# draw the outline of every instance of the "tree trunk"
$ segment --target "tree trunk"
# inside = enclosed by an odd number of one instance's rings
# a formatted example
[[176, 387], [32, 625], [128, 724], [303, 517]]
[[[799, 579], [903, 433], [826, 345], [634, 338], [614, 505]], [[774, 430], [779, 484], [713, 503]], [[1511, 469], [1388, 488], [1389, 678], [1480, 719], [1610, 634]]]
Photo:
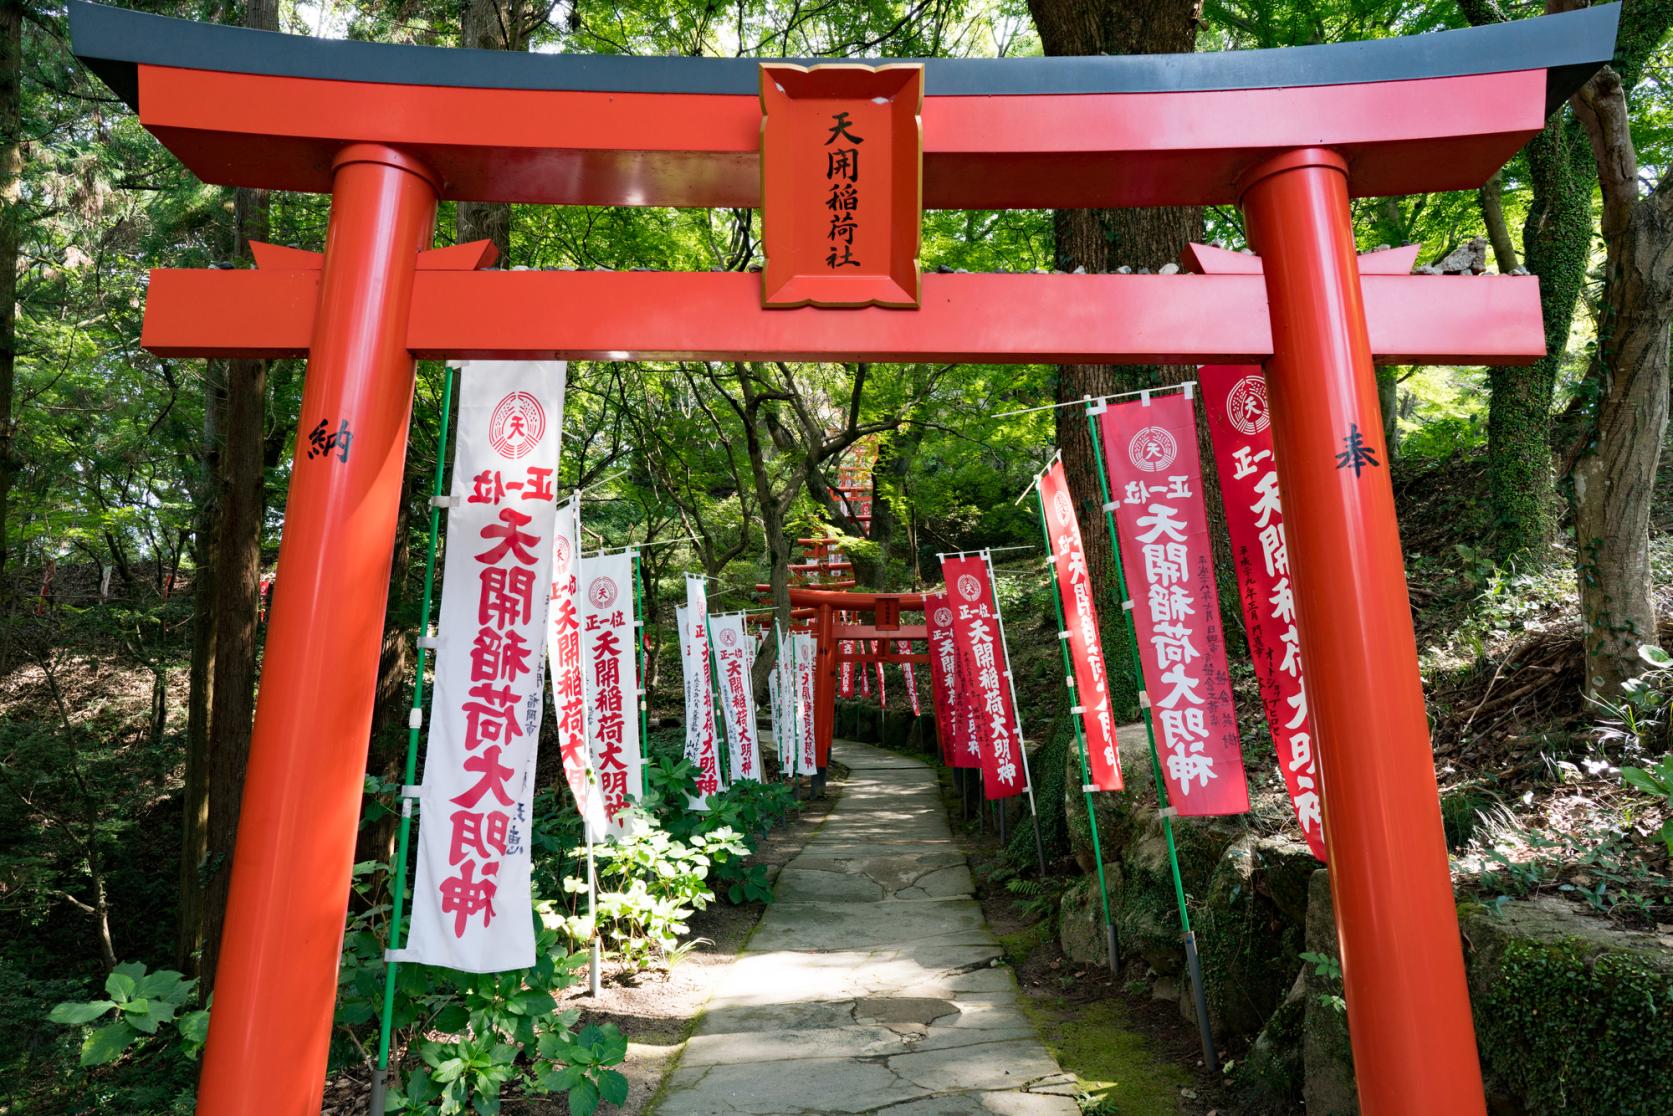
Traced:
[[5, 577], [9, 543], [8, 526], [9, 496], [13, 477], [20, 464], [16, 454], [14, 414], [16, 335], [15, 311], [19, 238], [17, 206], [20, 196], [22, 159], [20, 145], [21, 113], [21, 41], [23, 5], [9, 2], [0, 7], [0, 603], [6, 598]]
[[[1647, 194], [1643, 189], [1626, 106], [1626, 85], [1614, 69], [1606, 66], [1572, 97], [1575, 115], [1586, 131], [1595, 160], [1603, 202], [1602, 232], [1606, 250], [1604, 293], [1596, 354], [1589, 375], [1594, 405], [1590, 430], [1572, 461], [1569, 477], [1576, 532], [1576, 553], [1589, 695], [1602, 700], [1620, 700], [1620, 684], [1645, 670], [1639, 647], [1658, 643], [1649, 564], [1649, 522], [1653, 490], [1669, 415], [1669, 330], [1673, 320], [1673, 175]], [[1651, 42], [1659, 42], [1673, 18], [1673, 7], [1663, 6], [1664, 20]]]
[[201, 469], [193, 538], [194, 554], [192, 640], [189, 674], [185, 774], [182, 795], [182, 837], [180, 858], [176, 956], [176, 967], [191, 976], [198, 973], [198, 955], [203, 943], [203, 878], [207, 849], [210, 722], [215, 655], [215, 587], [214, 566], [219, 515], [220, 422], [225, 380], [225, 361], [206, 361]]
[[[1029, 6], [1047, 56], [1191, 52], [1194, 48], [1201, 6], [1194, 0], [1140, 0], [1131, 4], [1108, 0], [1029, 0]], [[1056, 269], [1064, 271], [1111, 272], [1122, 266], [1154, 270], [1177, 261], [1185, 244], [1202, 236], [1202, 213], [1197, 208], [1143, 208], [1107, 210], [1057, 210], [1054, 215]], [[1070, 405], [1055, 411], [1057, 439], [1081, 524], [1088, 565], [1095, 584], [1112, 585], [1114, 569], [1108, 534], [1103, 528], [1102, 494], [1088, 424], [1081, 408]], [[1148, 368], [1066, 364], [1059, 367], [1055, 396], [1059, 403], [1192, 377], [1194, 367]], [[1116, 602], [1106, 600], [1102, 626], [1110, 672], [1112, 705], [1122, 716], [1137, 713], [1137, 686], [1129, 674], [1130, 648]], [[1221, 514], [1216, 491], [1204, 495], [1212, 514]], [[1212, 480], [1213, 469], [1205, 469], [1205, 484]]]
[[[507, 51], [527, 51], [527, 14], [524, 10], [524, 0], [466, 0], [461, 16], [460, 46], [472, 49]], [[506, 203], [459, 201], [455, 203], [455, 235], [458, 243], [484, 239], [490, 240], [498, 250], [501, 266], [509, 266], [510, 257], [511, 205]]]
[[[265, 516], [266, 361], [255, 360], [228, 361], [221, 455], [222, 483], [215, 569], [215, 645], [209, 746], [207, 868], [201, 989], [206, 997], [212, 991], [239, 816], [255, 705], [262, 530]], [[266, 190], [235, 190], [233, 258], [248, 262], [250, 240], [266, 240], [269, 235], [269, 202]], [[278, 31], [277, 0], [249, 0], [243, 23], [248, 28]]]
[[1547, 356], [1529, 367], [1494, 367], [1489, 370], [1490, 396], [1488, 430], [1488, 498], [1494, 528], [1493, 551], [1500, 563], [1522, 558], [1535, 560], [1546, 551], [1554, 530], [1554, 483], [1551, 446], [1551, 415], [1556, 382], [1563, 363], [1576, 306], [1585, 279], [1592, 234], [1592, 197], [1595, 175], [1586, 139], [1568, 111], [1561, 111], [1526, 148], [1532, 198], [1522, 234], [1526, 267], [1539, 277]]
[[[1523, 228], [1524, 266], [1539, 279], [1547, 356], [1530, 367], [1490, 367], [1487, 482], [1494, 557], [1503, 564], [1520, 559], [1537, 561], [1549, 544], [1555, 528], [1551, 409], [1578, 297], [1585, 278], [1592, 230], [1592, 198], [1595, 170], [1585, 136], [1570, 112], [1561, 109], [1524, 149], [1532, 195]], [[1516, 263], [1499, 199], [1497, 175], [1479, 194], [1485, 224], [1500, 271], [1514, 270]], [[1460, 0], [1459, 7], [1474, 26], [1498, 22], [1506, 18], [1500, 6], [1490, 0]]]
[[1649, 526], [1653, 491], [1668, 420], [1669, 309], [1673, 309], [1673, 213], [1645, 201], [1634, 209], [1641, 216], [1620, 236], [1618, 253], [1613, 237], [1606, 279], [1605, 314], [1598, 360], [1603, 389], [1598, 402], [1594, 435], [1571, 469], [1582, 616], [1587, 629], [1586, 654], [1588, 688], [1593, 696], [1618, 701], [1621, 683], [1647, 669], [1638, 653], [1640, 645], [1658, 643], [1649, 561]]

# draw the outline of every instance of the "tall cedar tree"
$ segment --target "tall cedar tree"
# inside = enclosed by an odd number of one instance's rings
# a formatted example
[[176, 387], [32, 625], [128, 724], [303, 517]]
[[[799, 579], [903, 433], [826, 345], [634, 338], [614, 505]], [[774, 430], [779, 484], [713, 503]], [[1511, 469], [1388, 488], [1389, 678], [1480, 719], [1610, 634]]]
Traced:
[[[266, 511], [264, 455], [266, 428], [267, 362], [241, 359], [227, 362], [219, 455], [222, 476], [215, 545], [213, 689], [209, 709], [207, 837], [200, 988], [205, 996], [212, 992], [230, 878], [254, 713], [257, 662], [262, 530]], [[249, 241], [267, 239], [269, 232], [269, 192], [242, 188], [235, 191], [232, 257], [238, 263], [250, 263]], [[270, 31], [279, 30], [277, 0], [248, 0], [242, 22], [245, 27]]]

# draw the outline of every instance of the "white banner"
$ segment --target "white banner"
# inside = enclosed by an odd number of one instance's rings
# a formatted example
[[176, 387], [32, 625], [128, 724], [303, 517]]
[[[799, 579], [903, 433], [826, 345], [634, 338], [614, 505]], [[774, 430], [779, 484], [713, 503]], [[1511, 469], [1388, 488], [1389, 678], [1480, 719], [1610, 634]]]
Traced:
[[639, 687], [636, 656], [637, 623], [634, 611], [633, 552], [583, 558], [580, 565], [582, 654], [587, 705], [586, 724], [593, 770], [597, 773], [609, 834], [621, 836], [626, 830], [620, 815], [626, 807], [640, 801], [642, 760], [639, 732]]
[[696, 797], [691, 804], [696, 809], [707, 809], [707, 796], [723, 789], [718, 768], [714, 699], [708, 647], [706, 586], [703, 578], [687, 575], [687, 605], [677, 610], [685, 688], [686, 737], [685, 757], [697, 768]]
[[553, 547], [553, 564], [547, 649], [557, 723], [557, 736], [564, 778], [586, 828], [588, 840], [600, 840], [606, 828], [605, 810], [588, 743], [588, 686], [583, 672], [579, 594], [580, 493], [576, 492], [558, 512]]
[[777, 647], [777, 664], [769, 675], [770, 709], [774, 737], [781, 773], [792, 776], [795, 772], [797, 751], [796, 736], [795, 671], [790, 659], [791, 649], [779, 624], [775, 621], [772, 635]]
[[713, 617], [711, 622], [722, 705], [728, 744], [729, 771], [732, 781], [761, 781], [759, 750], [757, 736], [757, 713], [752, 677], [754, 643], [746, 629], [743, 613]]
[[817, 743], [815, 735], [815, 676], [816, 642], [813, 634], [801, 633], [792, 635], [793, 654], [796, 667], [796, 702], [799, 754], [797, 760], [797, 774], [812, 775], [817, 773]]
[[461, 363], [458, 434], [435, 658], [435, 679], [420, 805], [420, 825], [410, 935], [400, 958], [475, 973], [526, 968], [534, 963], [529, 828], [537, 741], [543, 712], [540, 653], [545, 637], [556, 506], [554, 484], [558, 463], [566, 365], [562, 362], [471, 362]]

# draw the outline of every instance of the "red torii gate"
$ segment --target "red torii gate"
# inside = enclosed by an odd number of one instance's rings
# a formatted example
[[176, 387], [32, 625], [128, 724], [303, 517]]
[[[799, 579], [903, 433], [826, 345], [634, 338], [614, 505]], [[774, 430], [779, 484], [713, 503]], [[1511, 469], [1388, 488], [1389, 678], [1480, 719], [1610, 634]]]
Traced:
[[[1618, 6], [1404, 39], [1221, 54], [922, 62], [922, 108], [889, 102], [894, 137], [921, 136], [915, 195], [906, 149], [891, 148], [889, 239], [896, 308], [769, 307], [761, 275], [484, 271], [492, 256], [477, 246], [429, 251], [438, 200], [754, 208], [786, 178], [763, 172], [763, 75], [790, 73], [752, 60], [523, 55], [324, 41], [173, 20], [71, 1], [73, 48], [203, 182], [332, 194], [324, 255], [262, 248], [255, 271], [153, 271], [142, 342], [158, 355], [309, 358], [299, 427], [352, 422], [352, 460], [295, 458], [198, 1110], [216, 1115], [317, 1112], [325, 1068], [416, 358], [741, 359], [1099, 363], [1265, 363], [1305, 667], [1320, 738], [1332, 878], [1360, 1097], [1367, 1115], [1485, 1112], [1390, 485], [1384, 469], [1345, 478], [1333, 462], [1345, 430], [1381, 431], [1372, 363], [1515, 364], [1544, 354], [1536, 278], [1373, 275], [1356, 267], [1348, 198], [1478, 187], [1542, 127], [1547, 115], [1612, 54]], [[963, 209], [1239, 204], [1261, 271], [1186, 275], [925, 275], [916, 283], [916, 206]], [[769, 216], [767, 238], [806, 231]]]
[[[794, 616], [805, 616], [816, 645], [814, 725], [818, 767], [822, 769], [828, 765], [833, 734], [835, 701], [841, 662], [929, 665], [929, 654], [892, 649], [896, 641], [927, 642], [927, 625], [902, 623], [902, 613], [924, 611], [924, 599], [921, 593], [869, 593], [827, 588], [791, 587], [788, 593]], [[844, 613], [870, 613], [873, 620], [868, 624], [841, 621]], [[841, 651], [841, 641], [855, 641], [853, 652]], [[757, 584], [757, 593], [771, 593], [770, 585]], [[868, 650], [868, 641], [878, 641], [878, 650]]]

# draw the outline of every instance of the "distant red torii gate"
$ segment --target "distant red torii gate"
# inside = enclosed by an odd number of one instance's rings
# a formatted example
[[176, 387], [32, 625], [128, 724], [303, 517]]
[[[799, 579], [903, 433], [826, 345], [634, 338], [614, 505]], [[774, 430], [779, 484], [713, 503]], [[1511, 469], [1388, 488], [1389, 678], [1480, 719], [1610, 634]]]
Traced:
[[[828, 764], [834, 728], [834, 707], [841, 662], [929, 665], [929, 654], [891, 649], [895, 641], [927, 642], [928, 634], [926, 624], [902, 624], [902, 613], [924, 611], [924, 594], [865, 592], [791, 586], [789, 596], [794, 615], [806, 615], [808, 628], [816, 639], [815, 692], [815, 735], [818, 766], [822, 769]], [[873, 620], [868, 625], [838, 621], [842, 613], [870, 613]], [[855, 641], [855, 651], [843, 653], [840, 641]], [[757, 592], [770, 595], [771, 586], [758, 583]], [[878, 650], [868, 650], [868, 641], [878, 641]]]
[[[430, 251], [439, 200], [756, 208], [770, 195], [792, 204], [763, 220], [769, 267], [779, 263], [775, 236], [805, 247], [811, 199], [763, 149], [765, 96], [799, 84], [795, 66], [752, 59], [556, 56], [333, 42], [174, 20], [70, 0], [72, 49], [204, 183], [332, 194], [324, 254], [263, 248], [254, 271], [158, 269], [151, 274], [142, 343], [170, 356], [308, 357], [294, 464], [197, 1111], [215, 1116], [317, 1113], [327, 1058], [417, 357], [1265, 364], [1301, 645], [1320, 750], [1333, 891], [1360, 1097], [1366, 1116], [1481, 1116], [1485, 1111], [1391, 488], [1385, 468], [1343, 476], [1333, 463], [1345, 431], [1381, 432], [1373, 363], [1519, 364], [1545, 355], [1537, 278], [1376, 275], [1356, 262], [1349, 198], [1480, 187], [1613, 52], [1618, 4], [1479, 28], [1345, 44], [1174, 56], [924, 60], [918, 105], [867, 96], [842, 101], [855, 114], [888, 114], [886, 153], [888, 216], [848, 235], [887, 233], [894, 292], [883, 306], [772, 306], [763, 276], [728, 273], [492, 272], [480, 246]], [[1240, 206], [1260, 268], [1209, 261], [1192, 275], [917, 275], [920, 210], [1207, 205]], [[305, 431], [322, 421], [353, 424], [353, 458], [307, 460]], [[775, 118], [803, 141], [813, 95]], [[825, 86], [851, 86], [860, 67], [826, 70]], [[847, 277], [830, 261], [820, 292]]]

